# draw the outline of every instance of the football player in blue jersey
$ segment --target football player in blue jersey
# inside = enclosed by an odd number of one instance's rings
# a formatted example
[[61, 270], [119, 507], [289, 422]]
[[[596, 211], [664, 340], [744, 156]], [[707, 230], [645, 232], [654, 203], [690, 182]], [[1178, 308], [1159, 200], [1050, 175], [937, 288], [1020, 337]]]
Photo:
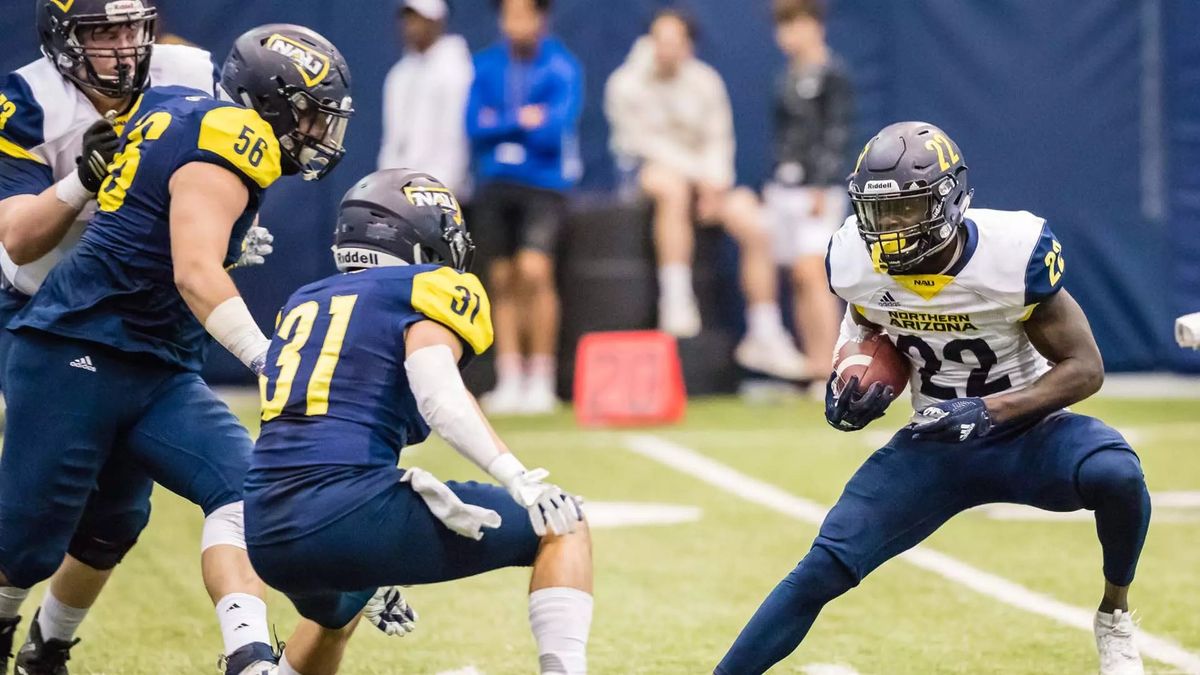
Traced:
[[12, 322], [4, 382], [10, 413], [0, 468], [0, 585], [25, 588], [49, 576], [63, 559], [95, 487], [114, 463], [133, 463], [160, 484], [201, 506], [205, 515], [202, 546], [204, 582], [216, 606], [224, 637], [227, 674], [252, 675], [276, 671], [268, 640], [262, 584], [249, 563], [243, 539], [241, 491], [252, 445], [247, 432], [198, 375], [211, 336], [254, 370], [260, 370], [268, 342], [254, 322], [226, 270], [242, 253], [241, 244], [257, 213], [263, 191], [284, 173], [319, 179], [337, 164], [351, 108], [348, 67], [333, 45], [315, 33], [299, 26], [269, 25], [247, 32], [236, 42], [221, 74], [221, 87], [236, 103], [217, 101], [209, 92], [183, 87], [154, 87], [137, 98], [107, 176], [99, 188], [99, 210], [77, 245], [51, 271], [38, 291]]
[[[1143, 671], [1127, 597], [1149, 525], [1151, 505], [1139, 459], [1122, 435], [1099, 420], [1064, 410], [1098, 391], [1104, 378], [1103, 362], [1083, 311], [1062, 285], [1065, 268], [1063, 249], [1043, 219], [1028, 212], [969, 208], [973, 193], [961, 150], [941, 129], [923, 122], [902, 122], [883, 128], [864, 148], [850, 177], [849, 192], [855, 211], [831, 240], [827, 260], [830, 288], [849, 304], [839, 347], [869, 331], [882, 331], [910, 361], [914, 417], [856, 472], [825, 519], [808, 554], [770, 594], [717, 667], [719, 675], [760, 674], [797, 648], [825, 604], [851, 589], [878, 566], [919, 543], [955, 515], [974, 506], [998, 502], [1019, 503], [1053, 511], [1093, 510], [1103, 554], [1103, 594], [1093, 623], [1101, 675], [1141, 675]], [[882, 415], [896, 394], [878, 381], [863, 391], [854, 377], [838, 391], [830, 377], [826, 418], [839, 431], [857, 431]]]
[[[37, 32], [44, 56], [0, 79], [0, 328], [6, 325], [39, 287], [49, 270], [75, 245], [95, 210], [95, 195], [118, 148], [120, 133], [138, 96], [148, 85], [180, 85], [214, 93], [215, 71], [209, 52], [193, 47], [153, 44], [157, 11], [155, 0], [140, 0], [115, 3], [110, 0], [37, 1]], [[136, 465], [113, 462], [98, 481], [103, 489], [94, 496], [75, 532], [60, 570], [55, 574], [17, 659], [17, 668], [30, 675], [59, 672], [78, 627], [115, 566], [136, 540], [148, 514], [150, 480]], [[29, 590], [5, 586], [0, 589], [0, 672], [6, 672], [22, 604]], [[261, 263], [270, 249], [270, 234], [263, 228], [251, 228], [239, 266]], [[8, 332], [0, 329], [0, 376], [8, 350]]]
[[[544, 469], [527, 470], [501, 441], [464, 385], [458, 369], [490, 346], [493, 338], [489, 299], [477, 278], [467, 272], [474, 250], [454, 195], [432, 176], [403, 169], [379, 171], [362, 179], [343, 198], [334, 237], [338, 274], [298, 289], [280, 311], [261, 383], [263, 422], [245, 489], [246, 539], [254, 566], [268, 583], [284, 592], [308, 621], [288, 642], [279, 667], [282, 675], [325, 675], [335, 673], [360, 613], [385, 632], [394, 633], [405, 618], [394, 585], [439, 583], [510, 566], [533, 566], [528, 613], [544, 674], [576, 675], [586, 672], [586, 646], [592, 614], [591, 541], [577, 500], [549, 483]], [[397, 469], [403, 447], [424, 441], [432, 430], [504, 487], [473, 482], [444, 484], [420, 468]]]

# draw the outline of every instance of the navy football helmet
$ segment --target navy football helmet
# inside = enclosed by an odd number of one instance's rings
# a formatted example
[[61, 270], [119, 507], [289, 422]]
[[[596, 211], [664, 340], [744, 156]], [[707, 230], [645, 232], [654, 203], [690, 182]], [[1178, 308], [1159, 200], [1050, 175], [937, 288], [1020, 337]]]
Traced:
[[224, 64], [221, 77], [221, 87], [235, 102], [255, 110], [273, 129], [280, 142], [283, 158], [283, 172], [288, 175], [301, 174], [305, 180], [319, 180], [335, 167], [345, 154], [344, 139], [349, 119], [353, 114], [349, 65], [334, 45], [316, 32], [298, 25], [270, 24], [251, 29], [238, 38]]
[[[119, 99], [140, 93], [148, 84], [157, 16], [156, 0], [37, 0], [37, 29], [42, 50], [63, 76], [80, 87], [93, 90], [104, 96]], [[111, 47], [84, 46], [88, 40], [85, 31], [108, 28], [118, 30], [132, 28], [133, 40], [127, 45]], [[94, 61], [99, 59], [112, 59], [115, 63], [115, 74], [101, 75]]]
[[409, 264], [440, 264], [465, 272], [470, 270], [475, 248], [467, 230], [458, 201], [447, 187], [428, 174], [408, 169], [388, 169], [369, 174], [348, 191], [340, 204], [333, 249], [338, 269], [343, 270]]
[[958, 146], [939, 128], [924, 122], [912, 121], [893, 124], [884, 128], [866, 144], [849, 179], [848, 191], [857, 218], [859, 232], [876, 264], [890, 273], [905, 273], [953, 243], [973, 194], [968, 178], [968, 170]]

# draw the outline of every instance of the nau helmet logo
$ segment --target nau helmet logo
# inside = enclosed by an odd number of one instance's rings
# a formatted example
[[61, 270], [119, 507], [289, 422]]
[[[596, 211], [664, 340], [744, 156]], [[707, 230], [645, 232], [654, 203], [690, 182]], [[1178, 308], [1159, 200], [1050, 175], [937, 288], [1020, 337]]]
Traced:
[[439, 207], [451, 214], [455, 223], [461, 226], [463, 222], [460, 207], [456, 199], [449, 189], [436, 187], [422, 186], [409, 186], [404, 188], [405, 195], [409, 202], [417, 207]]
[[59, 9], [65, 13], [69, 11], [74, 4], [75, 0], [51, 0]]
[[307, 86], [312, 87], [324, 80], [330, 69], [330, 60], [328, 56], [320, 53], [307, 46], [279, 34], [273, 34], [268, 40], [266, 44], [267, 49], [279, 53], [292, 61], [301, 73]]

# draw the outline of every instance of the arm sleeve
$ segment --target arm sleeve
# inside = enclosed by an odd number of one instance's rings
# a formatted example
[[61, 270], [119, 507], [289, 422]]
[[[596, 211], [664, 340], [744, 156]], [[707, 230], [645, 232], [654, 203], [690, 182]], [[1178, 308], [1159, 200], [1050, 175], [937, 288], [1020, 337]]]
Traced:
[[711, 102], [704, 138], [704, 145], [701, 156], [700, 178], [723, 187], [731, 187], [734, 183], [734, 168], [735, 144], [731, 104], [724, 84], [719, 75], [713, 70], [709, 97]]
[[527, 132], [527, 141], [532, 148], [555, 153], [561, 148], [565, 134], [577, 128], [583, 104], [583, 76], [581, 67], [572, 59], [564, 59], [556, 64], [554, 98], [546, 104], [546, 118], [542, 125]]
[[490, 147], [503, 141], [514, 140], [520, 137], [521, 130], [517, 121], [515, 111], [496, 106], [486, 99], [486, 83], [489, 78], [497, 76], [503, 77], [503, 69], [487, 68], [486, 61], [476, 58], [475, 63], [475, 72], [469, 92], [466, 110], [466, 132], [476, 150]]
[[428, 318], [444, 325], [457, 335], [476, 355], [483, 353], [491, 346], [494, 335], [490, 311], [490, 301], [477, 277], [468, 273], [460, 273], [448, 267], [441, 267], [435, 270], [418, 274], [413, 279], [411, 305], [418, 312]]
[[819, 146], [814, 153], [814, 175], [812, 183], [822, 185], [831, 185], [840, 183], [846, 174], [845, 164], [853, 113], [853, 94], [850, 82], [846, 74], [841, 69], [830, 69], [825, 84], [823, 127]]
[[1065, 268], [1061, 246], [1047, 224], [1044, 224], [1026, 266], [1024, 305], [1029, 308], [1041, 303], [1061, 290]]

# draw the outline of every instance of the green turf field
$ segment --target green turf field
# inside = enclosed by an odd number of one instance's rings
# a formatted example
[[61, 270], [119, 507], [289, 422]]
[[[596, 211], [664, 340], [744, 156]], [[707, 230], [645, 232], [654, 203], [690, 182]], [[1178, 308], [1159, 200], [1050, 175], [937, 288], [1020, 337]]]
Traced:
[[[692, 402], [685, 425], [629, 432], [579, 431], [568, 414], [538, 421], [502, 420], [496, 426], [527, 465], [550, 468], [553, 481], [593, 502], [649, 502], [700, 507], [700, 520], [683, 524], [627, 526], [595, 529], [596, 609], [590, 651], [591, 673], [709, 673], [763, 597], [806, 551], [817, 526], [749, 502], [629, 450], [631, 433], [645, 434], [683, 446], [794, 495], [828, 506], [882, 434], [904, 423], [903, 404], [865, 433], [844, 435], [827, 429], [818, 403], [802, 402], [774, 407], [747, 407], [729, 398]], [[803, 647], [772, 672], [889, 674], [994, 673], [1071, 675], [1097, 672], [1091, 634], [998, 601], [899, 559], [883, 567], [857, 589], [827, 607]], [[71, 665], [73, 675], [213, 673], [221, 641], [198, 568], [199, 512], [161, 489], [157, 492], [151, 525], [83, 627]], [[403, 639], [387, 638], [364, 625], [352, 642], [343, 673], [439, 673], [473, 668], [489, 675], [535, 672], [536, 656], [526, 623], [525, 570], [508, 570], [457, 583], [410, 589], [409, 598], [422, 616], [417, 632]], [[1091, 521], [998, 520], [973, 511], [956, 518], [927, 542], [928, 548], [1062, 602], [1091, 611], [1101, 592], [1100, 553]], [[1144, 630], [1183, 647], [1200, 664], [1200, 505], [1157, 508], [1132, 597]], [[1126, 431], [1141, 454], [1152, 492], [1200, 492], [1200, 420], [1197, 401], [1094, 401], [1077, 407]], [[417, 464], [443, 478], [481, 478], [480, 473], [435, 440], [406, 453], [403, 464]], [[282, 596], [272, 595], [271, 618], [284, 638], [297, 617]], [[1149, 673], [1200, 672], [1178, 669], [1147, 658]], [[254, 429], [254, 409], [239, 402], [239, 411]], [[841, 664], [845, 670], [823, 670], [816, 664]]]

